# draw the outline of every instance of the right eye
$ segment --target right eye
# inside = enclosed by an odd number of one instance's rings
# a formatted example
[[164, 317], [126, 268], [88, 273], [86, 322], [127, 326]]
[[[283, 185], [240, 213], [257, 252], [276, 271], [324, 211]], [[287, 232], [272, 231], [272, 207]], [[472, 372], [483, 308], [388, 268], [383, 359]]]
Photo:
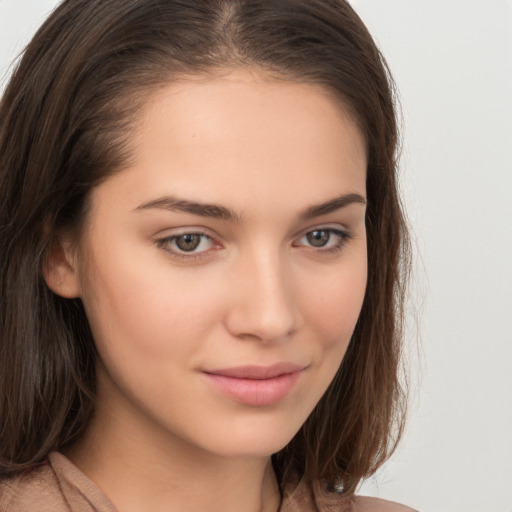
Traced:
[[206, 252], [214, 246], [214, 242], [211, 237], [202, 232], [188, 232], [166, 237], [157, 241], [160, 247], [178, 257], [184, 258], [198, 256], [203, 253]]

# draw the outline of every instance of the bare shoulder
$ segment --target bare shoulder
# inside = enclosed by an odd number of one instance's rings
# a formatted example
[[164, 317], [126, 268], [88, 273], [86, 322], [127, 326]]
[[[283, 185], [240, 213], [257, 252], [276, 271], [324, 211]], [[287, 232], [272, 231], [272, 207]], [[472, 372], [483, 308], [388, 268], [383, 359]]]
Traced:
[[404, 505], [394, 502], [378, 498], [362, 496], [357, 496], [353, 498], [354, 508], [354, 512], [418, 512], [416, 510]]

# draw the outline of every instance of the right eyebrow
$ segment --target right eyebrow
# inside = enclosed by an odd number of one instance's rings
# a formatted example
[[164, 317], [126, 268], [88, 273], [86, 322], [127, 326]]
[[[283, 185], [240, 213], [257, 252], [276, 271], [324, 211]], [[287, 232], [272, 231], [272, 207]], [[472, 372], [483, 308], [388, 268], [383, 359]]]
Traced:
[[162, 209], [175, 212], [180, 212], [189, 213], [205, 217], [209, 217], [228, 221], [241, 222], [241, 215], [223, 206], [209, 203], [202, 203], [178, 198], [171, 196], [165, 196], [142, 204], [137, 207], [134, 211], [153, 209]]

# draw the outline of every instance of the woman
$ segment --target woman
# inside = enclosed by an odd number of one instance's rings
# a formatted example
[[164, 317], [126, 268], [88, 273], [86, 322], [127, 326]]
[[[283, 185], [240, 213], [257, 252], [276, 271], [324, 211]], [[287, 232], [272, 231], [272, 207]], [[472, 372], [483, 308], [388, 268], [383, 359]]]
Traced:
[[0, 107], [1, 345], [0, 409], [2, 420], [0, 465], [3, 478], [0, 510], [104, 511], [229, 510], [405, 510], [401, 505], [353, 495], [360, 480], [374, 473], [391, 453], [402, 429], [403, 397], [397, 377], [407, 237], [395, 184], [397, 135], [391, 83], [385, 64], [361, 21], [345, 1], [66, 0], [55, 10], [33, 39], [6, 90]]

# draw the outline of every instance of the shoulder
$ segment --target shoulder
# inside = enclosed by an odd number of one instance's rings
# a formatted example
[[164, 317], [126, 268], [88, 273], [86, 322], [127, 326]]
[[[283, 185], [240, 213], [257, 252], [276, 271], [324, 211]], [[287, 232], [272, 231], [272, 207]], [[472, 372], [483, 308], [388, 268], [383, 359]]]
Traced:
[[290, 484], [284, 487], [282, 506], [278, 512], [304, 512], [314, 510], [318, 512], [418, 512], [411, 508], [394, 502], [372, 497], [348, 495], [329, 491], [320, 481], [311, 481], [309, 482], [301, 481], [297, 484]]
[[404, 505], [394, 502], [372, 497], [360, 496], [356, 496], [353, 498], [354, 512], [418, 512], [416, 510]]
[[16, 476], [6, 479], [0, 479], [0, 512], [28, 512], [33, 510], [36, 505], [38, 512], [68, 512], [69, 510], [63, 497], [60, 491], [58, 481], [50, 465], [46, 464], [42, 464], [28, 471]]

